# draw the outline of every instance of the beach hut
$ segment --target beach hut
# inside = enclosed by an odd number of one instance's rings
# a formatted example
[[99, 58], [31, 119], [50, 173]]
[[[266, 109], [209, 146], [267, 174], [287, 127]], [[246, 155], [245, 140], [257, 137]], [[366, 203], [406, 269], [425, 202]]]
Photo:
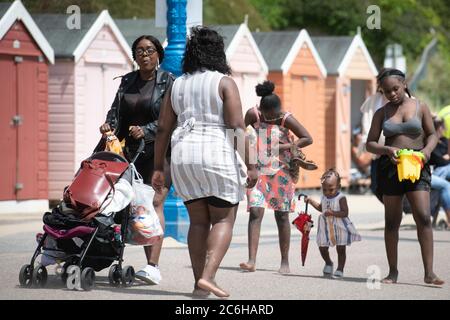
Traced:
[[20, 0], [9, 3], [0, 3], [0, 95], [1, 99], [0, 116], [0, 149], [4, 154], [0, 168], [0, 211], [6, 210], [10, 212], [17, 211], [24, 212], [29, 210], [38, 211], [48, 208], [48, 74], [48, 65], [54, 62], [54, 51]]
[[366, 97], [375, 92], [377, 69], [360, 35], [350, 37], [343, 36], [323, 37], [311, 37], [327, 70], [327, 77], [325, 83], [326, 129], [326, 167], [334, 167], [341, 173], [343, 186], [348, 185], [350, 175], [351, 161], [351, 131], [360, 124], [361, 116], [360, 108]]
[[[211, 27], [216, 30], [223, 36], [227, 59], [233, 71], [232, 76], [236, 83], [239, 89], [244, 114], [248, 109], [252, 107], [257, 103], [258, 99], [255, 92], [255, 85], [267, 78], [268, 69], [267, 65], [247, 25], [244, 23], [235, 25], [215, 25]], [[153, 35], [162, 43], [164, 47], [167, 45], [166, 28], [155, 27], [155, 19], [115, 19], [116, 23], [131, 47], [134, 40], [141, 35], [146, 34]]]
[[69, 184], [81, 161], [90, 155], [100, 138], [99, 127], [104, 121], [121, 80], [115, 78], [132, 70], [131, 49], [107, 11], [103, 11], [99, 14], [82, 14], [80, 29], [69, 29], [67, 25], [68, 15], [58, 14], [37, 14], [33, 16], [39, 26], [55, 51], [56, 61], [55, 65], [50, 68], [49, 80], [49, 197], [56, 200], [60, 198], [64, 187]]
[[131, 47], [135, 39], [142, 35], [151, 35], [158, 39], [164, 48], [167, 44], [166, 28], [156, 27], [155, 24], [155, 19], [139, 19], [135, 18], [133, 19], [114, 19], [118, 27], [124, 36], [129, 46]]
[[297, 187], [306, 188], [320, 187], [320, 176], [326, 168], [325, 157], [326, 142], [325, 113], [325, 79], [327, 74], [326, 69], [307, 31], [303, 29], [299, 31], [265, 32], [254, 32], [253, 35], [268, 65], [269, 70], [268, 79], [274, 82], [276, 86], [275, 92], [279, 95], [285, 110], [292, 112], [311, 134], [314, 141], [313, 145], [304, 149], [305, 153], [318, 164], [319, 169], [315, 171], [300, 170], [300, 177]]

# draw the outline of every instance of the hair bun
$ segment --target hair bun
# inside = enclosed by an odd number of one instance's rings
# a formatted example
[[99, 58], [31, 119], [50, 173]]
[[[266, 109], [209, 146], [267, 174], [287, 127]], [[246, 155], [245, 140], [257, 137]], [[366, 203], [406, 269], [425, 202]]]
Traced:
[[275, 86], [273, 82], [269, 81], [265, 81], [261, 84], [259, 84], [256, 86], [256, 90], [257, 96], [258, 96], [262, 97], [270, 95], [273, 93]]

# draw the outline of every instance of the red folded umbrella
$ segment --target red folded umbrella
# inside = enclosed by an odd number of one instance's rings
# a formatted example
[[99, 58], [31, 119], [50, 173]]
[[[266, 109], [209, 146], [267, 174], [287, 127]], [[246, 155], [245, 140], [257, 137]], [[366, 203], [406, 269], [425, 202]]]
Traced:
[[[306, 203], [305, 210], [304, 212], [299, 212], [297, 216], [292, 223], [296, 226], [298, 230], [302, 233], [301, 250], [302, 265], [303, 267], [306, 259], [309, 241], [309, 235], [310, 231], [313, 226], [313, 221], [311, 217], [308, 213], [308, 203]], [[300, 201], [301, 197], [306, 197], [306, 194], [299, 194], [298, 200]]]

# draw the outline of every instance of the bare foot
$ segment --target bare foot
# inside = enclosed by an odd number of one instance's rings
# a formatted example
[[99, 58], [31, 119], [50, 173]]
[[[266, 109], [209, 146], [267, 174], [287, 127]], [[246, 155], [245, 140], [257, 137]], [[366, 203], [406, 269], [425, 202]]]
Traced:
[[439, 277], [434, 274], [430, 275], [432, 276], [425, 276], [424, 281], [425, 283], [430, 284], [436, 285], [440, 286], [444, 284], [445, 282], [439, 278]]
[[209, 281], [205, 279], [200, 279], [197, 283], [197, 285], [199, 288], [209, 292], [211, 292], [218, 297], [225, 298], [229, 297], [231, 295], [225, 291], [212, 282]]
[[398, 273], [398, 272], [396, 273], [389, 273], [388, 276], [381, 280], [381, 283], [386, 284], [393, 284], [397, 283]]
[[244, 263], [240, 263], [240, 265], [239, 265], [241, 269], [249, 272], [255, 272], [256, 268], [256, 265], [252, 263], [246, 263], [242, 262]]
[[282, 274], [286, 274], [290, 273], [290, 271], [289, 264], [285, 263], [282, 263], [279, 270], [277, 271]]

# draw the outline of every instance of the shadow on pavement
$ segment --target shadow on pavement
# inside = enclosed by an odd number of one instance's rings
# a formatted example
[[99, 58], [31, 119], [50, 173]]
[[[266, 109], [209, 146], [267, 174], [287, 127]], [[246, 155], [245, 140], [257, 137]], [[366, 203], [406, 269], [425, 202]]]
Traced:
[[[249, 272], [245, 270], [243, 270], [239, 267], [222, 267], [221, 265], [220, 269], [226, 270], [237, 271], [244, 273], [255, 273], [253, 272]], [[278, 274], [279, 274], [277, 270], [269, 269], [265, 269], [257, 268], [255, 272], [262, 271], [268, 272], [272, 272]]]
[[345, 277], [342, 279], [333, 279], [332, 277], [316, 276], [307, 275], [291, 274], [282, 274], [282, 276], [293, 277], [311, 278], [316, 279], [321, 279], [329, 281], [330, 280], [348, 282], [352, 282], [363, 283], [367, 282], [367, 279], [365, 278]]
[[[363, 235], [362, 236], [362, 240], [380, 240], [384, 241], [384, 237], [383, 235], [379, 236], [372, 236], [365, 234]], [[402, 241], [407, 242], [417, 242], [418, 244], [418, 240], [416, 236], [416, 238], [411, 238], [399, 237], [399, 241], [402, 242]], [[450, 243], [450, 241], [448, 240], [439, 240], [433, 239], [433, 242], [436, 243]]]
[[[416, 284], [408, 283], [398, 282], [395, 284], [392, 285], [404, 285], [409, 286], [422, 287], [436, 289], [444, 289], [442, 288], [444, 287], [435, 285], [427, 284]], [[388, 284], [383, 284], [388, 286], [390, 285]]]

